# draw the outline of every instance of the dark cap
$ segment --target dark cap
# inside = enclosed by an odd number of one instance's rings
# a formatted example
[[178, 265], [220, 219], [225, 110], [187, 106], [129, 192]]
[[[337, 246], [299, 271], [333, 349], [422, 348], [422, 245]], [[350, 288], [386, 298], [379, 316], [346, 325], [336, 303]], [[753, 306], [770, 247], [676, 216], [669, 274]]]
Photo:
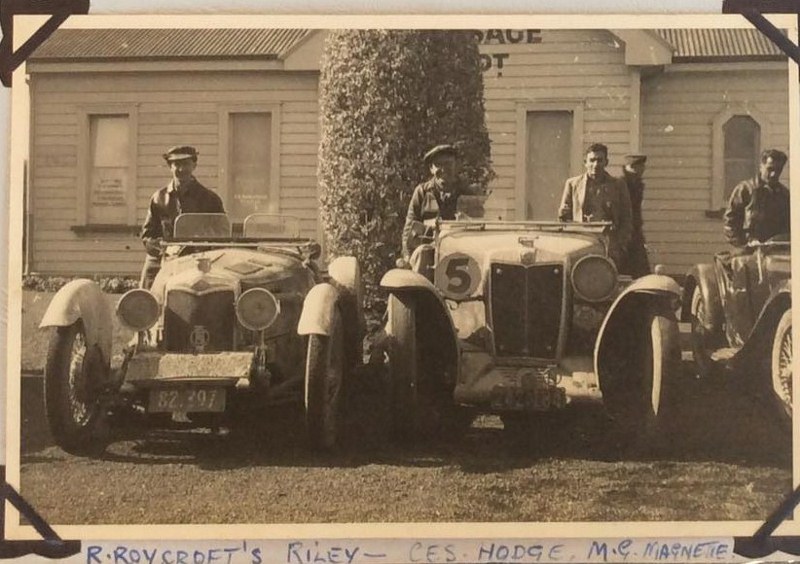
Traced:
[[646, 160], [647, 160], [647, 156], [642, 154], [629, 154], [625, 156], [625, 164], [630, 165], [645, 164]]
[[423, 161], [427, 166], [434, 157], [444, 155], [448, 155], [457, 156], [457, 149], [453, 145], [447, 144], [441, 144], [443, 145], [438, 145], [428, 151], [424, 156]]
[[170, 148], [167, 152], [163, 154], [163, 158], [168, 162], [177, 160], [190, 159], [197, 160], [198, 152], [193, 146], [175, 146]]

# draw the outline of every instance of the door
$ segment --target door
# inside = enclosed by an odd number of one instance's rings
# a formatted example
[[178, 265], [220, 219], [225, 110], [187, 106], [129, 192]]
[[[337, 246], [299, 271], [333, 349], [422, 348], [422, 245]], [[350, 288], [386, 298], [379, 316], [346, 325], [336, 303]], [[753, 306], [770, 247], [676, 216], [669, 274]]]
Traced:
[[573, 115], [571, 111], [528, 111], [526, 121], [527, 137], [525, 218], [531, 220], [556, 220], [558, 207], [566, 179], [570, 176], [571, 166]]

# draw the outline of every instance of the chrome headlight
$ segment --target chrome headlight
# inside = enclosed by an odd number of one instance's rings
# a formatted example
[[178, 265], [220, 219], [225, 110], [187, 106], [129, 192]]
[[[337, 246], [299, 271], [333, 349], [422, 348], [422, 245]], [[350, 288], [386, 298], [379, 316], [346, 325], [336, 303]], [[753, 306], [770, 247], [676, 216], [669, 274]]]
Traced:
[[599, 302], [607, 300], [613, 296], [617, 286], [617, 270], [613, 262], [607, 258], [599, 255], [588, 255], [579, 259], [573, 267], [571, 278], [573, 288], [578, 298], [588, 302]]
[[240, 295], [235, 307], [237, 318], [242, 326], [253, 331], [259, 331], [267, 328], [274, 323], [280, 311], [280, 305], [277, 299], [268, 290], [261, 288], [251, 288]]
[[158, 319], [160, 311], [160, 307], [156, 298], [150, 291], [143, 289], [132, 289], [124, 294], [120, 299], [116, 307], [116, 313], [123, 325], [132, 330], [137, 331], [145, 331], [152, 327]]

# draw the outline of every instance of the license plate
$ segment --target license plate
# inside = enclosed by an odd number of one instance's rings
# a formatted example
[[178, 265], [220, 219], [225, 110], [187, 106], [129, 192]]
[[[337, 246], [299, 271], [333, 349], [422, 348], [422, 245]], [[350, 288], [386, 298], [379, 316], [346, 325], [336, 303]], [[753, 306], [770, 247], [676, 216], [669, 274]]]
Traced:
[[225, 390], [221, 388], [170, 388], [166, 389], [155, 389], [150, 391], [148, 412], [173, 412], [177, 411], [190, 412], [222, 412], [225, 408]]

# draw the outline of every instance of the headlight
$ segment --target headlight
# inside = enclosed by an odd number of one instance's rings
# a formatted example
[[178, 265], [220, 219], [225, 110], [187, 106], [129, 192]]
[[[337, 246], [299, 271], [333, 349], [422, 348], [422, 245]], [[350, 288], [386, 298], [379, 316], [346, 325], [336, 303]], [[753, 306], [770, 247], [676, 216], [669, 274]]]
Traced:
[[590, 302], [600, 302], [609, 299], [613, 294], [617, 285], [617, 271], [613, 262], [601, 255], [587, 255], [578, 260], [573, 267], [571, 279], [574, 290], [578, 298]]
[[280, 311], [280, 305], [274, 295], [265, 289], [261, 288], [252, 288], [241, 294], [236, 304], [236, 315], [241, 325], [246, 328], [255, 331], [263, 330], [270, 326], [276, 319]]
[[124, 325], [130, 329], [136, 331], [144, 331], [152, 327], [158, 319], [159, 315], [159, 305], [156, 298], [150, 291], [143, 289], [132, 289], [124, 294], [120, 299], [117, 305], [116, 310], [117, 316]]

